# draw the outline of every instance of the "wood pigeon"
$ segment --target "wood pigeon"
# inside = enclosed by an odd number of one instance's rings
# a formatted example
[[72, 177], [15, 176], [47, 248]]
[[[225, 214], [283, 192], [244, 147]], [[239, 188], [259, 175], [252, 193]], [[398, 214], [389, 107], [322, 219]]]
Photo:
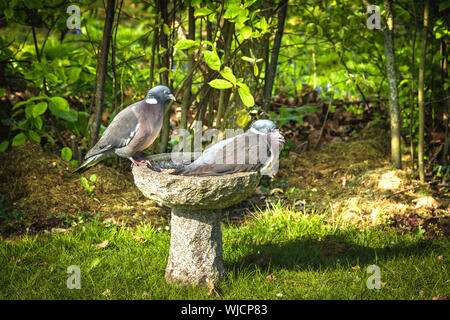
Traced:
[[130, 159], [133, 165], [149, 164], [149, 160], [144, 159], [138, 156], [137, 153], [144, 150], [150, 146], [159, 134], [162, 126], [164, 109], [166, 101], [171, 100], [176, 100], [168, 87], [159, 85], [149, 90], [147, 95], [144, 100], [135, 103], [125, 108], [117, 114], [94, 147], [89, 150], [85, 157], [85, 162], [77, 169], [74, 172], [82, 171], [96, 164], [100, 161], [115, 154], [121, 157]]
[[241, 134], [218, 142], [205, 150], [202, 155], [190, 164], [173, 172], [172, 174], [190, 176], [213, 176], [229, 174], [239, 172], [258, 171], [262, 174], [273, 176], [276, 172], [278, 168], [278, 158], [284, 143], [284, 138], [277, 129], [275, 124], [269, 120], [259, 120], [254, 122], [249, 130]]

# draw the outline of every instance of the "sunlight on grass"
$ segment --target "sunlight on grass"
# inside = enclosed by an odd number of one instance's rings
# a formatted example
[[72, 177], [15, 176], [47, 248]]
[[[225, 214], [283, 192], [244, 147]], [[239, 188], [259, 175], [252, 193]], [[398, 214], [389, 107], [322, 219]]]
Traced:
[[[430, 299], [435, 296], [450, 296], [448, 270], [449, 244], [447, 240], [424, 240], [420, 234], [399, 235], [393, 232], [373, 229], [360, 230], [339, 221], [330, 223], [325, 212], [306, 213], [274, 203], [267, 210], [255, 212], [248, 222], [241, 225], [225, 223], [223, 227], [224, 259], [227, 272], [219, 288], [220, 298], [227, 299]], [[14, 241], [1, 241], [0, 246], [0, 299], [219, 299], [214, 295], [209, 297], [207, 289], [167, 285], [164, 280], [164, 273], [168, 255], [170, 233], [163, 228], [159, 230], [150, 225], [142, 224], [132, 230], [115, 226], [106, 227], [100, 223], [94, 222], [77, 231], [47, 236], [26, 236]], [[366, 283], [368, 278], [367, 267], [374, 264], [380, 267], [381, 273], [381, 290], [368, 289]], [[68, 289], [66, 283], [68, 278], [67, 269], [70, 265], [78, 265], [81, 271], [81, 290]]]

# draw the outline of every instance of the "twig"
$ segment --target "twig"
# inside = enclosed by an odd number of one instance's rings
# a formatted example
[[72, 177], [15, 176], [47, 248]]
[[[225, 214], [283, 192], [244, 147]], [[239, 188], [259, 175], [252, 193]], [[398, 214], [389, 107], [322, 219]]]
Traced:
[[328, 106], [324, 121], [320, 131], [319, 137], [314, 147], [315, 150], [319, 144], [320, 141], [322, 137], [323, 133], [327, 120], [330, 109], [330, 103], [328, 103]]

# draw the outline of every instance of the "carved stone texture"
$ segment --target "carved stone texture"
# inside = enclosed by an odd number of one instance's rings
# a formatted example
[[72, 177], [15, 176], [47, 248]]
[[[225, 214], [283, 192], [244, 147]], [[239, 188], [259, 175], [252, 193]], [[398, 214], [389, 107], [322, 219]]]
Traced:
[[220, 225], [220, 214], [222, 209], [238, 203], [248, 197], [258, 186], [261, 176], [256, 172], [239, 173], [221, 176], [202, 177], [170, 175], [170, 169], [177, 169], [182, 165], [172, 162], [171, 154], [160, 154], [148, 158], [152, 163], [151, 167], [141, 166], [133, 167], [134, 182], [145, 196], [171, 208], [171, 237], [168, 263], [166, 269], [166, 281], [170, 283], [180, 282], [185, 284], [202, 285], [209, 281], [218, 282], [224, 275], [222, 240]]

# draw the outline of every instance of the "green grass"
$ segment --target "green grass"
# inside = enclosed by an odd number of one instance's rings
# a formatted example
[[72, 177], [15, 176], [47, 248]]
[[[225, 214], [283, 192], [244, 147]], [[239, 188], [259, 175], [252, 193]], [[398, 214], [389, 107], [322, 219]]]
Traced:
[[[252, 218], [249, 222], [238, 226], [229, 224], [223, 225], [224, 256], [226, 275], [219, 287], [220, 297], [208, 294], [209, 289], [167, 285], [164, 280], [164, 272], [168, 255], [170, 233], [166, 229], [158, 230], [145, 224], [131, 230], [115, 227], [106, 227], [98, 222], [90, 223], [76, 231], [48, 236], [24, 236], [14, 241], [0, 242], [0, 299], [342, 299], [430, 299], [437, 296], [450, 296], [450, 281], [448, 272], [450, 244], [448, 240], [425, 240], [420, 233], [400, 235], [392, 231], [375, 229], [360, 230], [340, 222], [328, 223], [324, 213], [304, 214], [277, 205]], [[78, 265], [81, 270], [81, 290], [68, 290], [66, 283], [68, 276], [67, 267], [71, 265]], [[366, 281], [371, 274], [367, 274], [367, 267], [374, 264], [380, 267], [382, 286], [380, 290], [366, 288]], [[97, 250], [96, 245], [109, 239], [108, 247]]]

